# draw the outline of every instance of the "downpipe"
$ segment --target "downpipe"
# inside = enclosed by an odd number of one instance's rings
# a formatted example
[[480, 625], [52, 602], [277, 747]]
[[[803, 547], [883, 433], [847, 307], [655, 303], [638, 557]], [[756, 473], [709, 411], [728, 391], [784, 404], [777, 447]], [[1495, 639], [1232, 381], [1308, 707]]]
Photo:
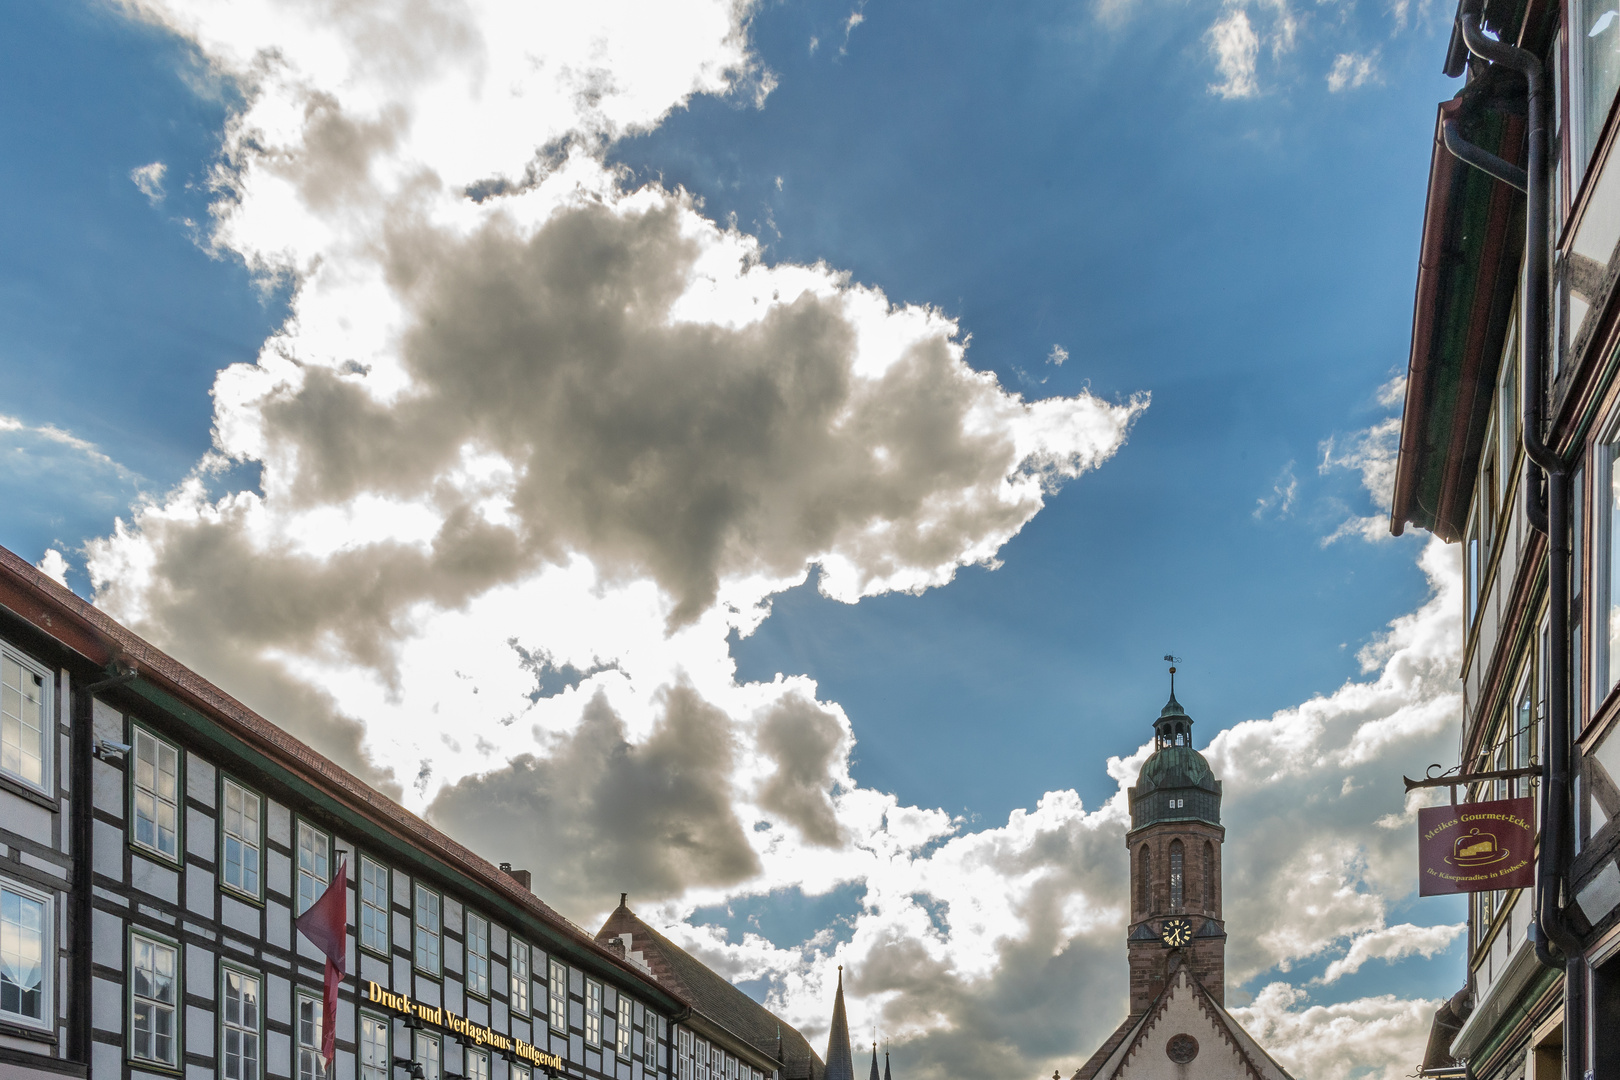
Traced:
[[[1575, 1006], [1566, 1017], [1566, 1039], [1574, 1039], [1584, 1025], [1578, 1024], [1581, 944], [1562, 906], [1571, 851], [1572, 806], [1570, 796], [1571, 707], [1569, 600], [1571, 493], [1568, 463], [1544, 440], [1549, 291], [1549, 101], [1544, 68], [1536, 54], [1486, 36], [1480, 27], [1481, 0], [1465, 0], [1458, 14], [1462, 39], [1471, 54], [1524, 75], [1528, 92], [1528, 146], [1526, 178], [1526, 284], [1520, 300], [1523, 442], [1528, 458], [1546, 474], [1546, 514], [1538, 514], [1533, 483], [1525, 487], [1531, 525], [1545, 528], [1548, 537], [1549, 641], [1545, 765], [1541, 796], [1541, 852], [1538, 860], [1534, 932], [1535, 955], [1545, 966], [1566, 971], [1566, 1004]], [[1572, 1075], [1579, 1075], [1578, 1054], [1568, 1054], [1565, 1061]]]

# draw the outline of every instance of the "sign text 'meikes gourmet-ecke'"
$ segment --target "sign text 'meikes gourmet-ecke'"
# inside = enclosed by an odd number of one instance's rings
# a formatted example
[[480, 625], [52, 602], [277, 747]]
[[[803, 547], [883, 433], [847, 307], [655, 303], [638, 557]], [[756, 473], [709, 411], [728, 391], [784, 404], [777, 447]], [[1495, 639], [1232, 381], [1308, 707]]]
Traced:
[[1534, 886], [1534, 835], [1533, 802], [1529, 797], [1419, 809], [1420, 896], [1526, 888]]

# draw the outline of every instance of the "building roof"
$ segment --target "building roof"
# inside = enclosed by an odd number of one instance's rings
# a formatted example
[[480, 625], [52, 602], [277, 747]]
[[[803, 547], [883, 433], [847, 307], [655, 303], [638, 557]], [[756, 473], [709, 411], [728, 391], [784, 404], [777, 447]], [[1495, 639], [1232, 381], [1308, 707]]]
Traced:
[[305, 809], [369, 827], [375, 842], [403, 864], [443, 873], [447, 868], [462, 876], [469, 896], [492, 909], [528, 917], [550, 933], [547, 948], [613, 976], [620, 986], [636, 985], [667, 1009], [681, 1009], [687, 1002], [669, 993], [621, 957], [597, 944], [590, 934], [547, 905], [507, 873], [424, 821], [114, 620], [4, 547], [0, 547], [0, 606], [44, 636], [103, 670], [123, 669], [121, 685], [97, 696], [134, 695], [191, 727], [193, 734], [253, 763], [308, 801]]
[[826, 1056], [826, 1080], [855, 1080], [847, 1017], [842, 984], [842, 965], [838, 965], [838, 981]]
[[1524, 240], [1523, 197], [1506, 184], [1456, 160], [1442, 144], [1443, 125], [1456, 120], [1465, 139], [1516, 164], [1523, 165], [1525, 120], [1491, 107], [1510, 97], [1503, 70], [1470, 81], [1457, 96], [1438, 107], [1419, 261], [1405, 399], [1391, 512], [1391, 531], [1399, 536], [1409, 522], [1452, 542], [1462, 538], [1488, 424], [1494, 384], [1509, 327]]
[[1085, 1065], [1073, 1074], [1072, 1080], [1131, 1080], [1183, 1073], [1175, 1064], [1177, 1044], [1190, 1038], [1194, 1058], [1181, 1060], [1183, 1064], [1206, 1055], [1214, 1059], [1194, 1073], [1213, 1076], [1242, 1076], [1254, 1080], [1293, 1080], [1209, 993], [1193, 975], [1190, 964], [1176, 964], [1172, 958], [1173, 969], [1165, 987], [1148, 1010], [1127, 1018]]
[[1219, 826], [1221, 787], [1206, 759], [1192, 745], [1191, 727], [1194, 722], [1176, 698], [1172, 687], [1171, 695], [1154, 724], [1157, 749], [1143, 764], [1136, 782], [1128, 791], [1134, 830], [1164, 821], [1200, 821]]
[[638, 953], [656, 980], [684, 1000], [707, 1021], [752, 1048], [768, 1060], [779, 1062], [785, 1080], [825, 1080], [825, 1068], [803, 1035], [737, 987], [644, 922], [628, 907], [627, 897], [621, 896], [621, 904], [610, 914], [595, 937], [603, 945], [628, 933], [631, 937], [629, 953]]

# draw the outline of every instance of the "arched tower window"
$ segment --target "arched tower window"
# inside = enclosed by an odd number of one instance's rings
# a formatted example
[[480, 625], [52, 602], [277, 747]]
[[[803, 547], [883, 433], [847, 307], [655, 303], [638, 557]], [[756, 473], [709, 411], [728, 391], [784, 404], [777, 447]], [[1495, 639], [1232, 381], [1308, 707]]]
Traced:
[[1151, 912], [1152, 908], [1152, 882], [1150, 849], [1145, 843], [1141, 848], [1139, 854], [1139, 876], [1140, 906], [1144, 913]]
[[1173, 911], [1178, 911], [1182, 908], [1184, 900], [1184, 850], [1182, 842], [1178, 839], [1171, 842], [1170, 850], [1170, 906]]
[[1206, 840], [1204, 847], [1204, 908], [1207, 913], [1213, 915], [1215, 911], [1215, 886], [1214, 851], [1212, 842]]

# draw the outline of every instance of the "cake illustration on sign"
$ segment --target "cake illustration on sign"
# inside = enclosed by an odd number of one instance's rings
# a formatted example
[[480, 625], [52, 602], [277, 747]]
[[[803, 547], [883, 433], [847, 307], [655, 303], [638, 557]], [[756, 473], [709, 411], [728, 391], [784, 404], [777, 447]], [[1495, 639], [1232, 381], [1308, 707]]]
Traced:
[[1507, 858], [1511, 852], [1507, 849], [1500, 847], [1495, 833], [1483, 832], [1475, 826], [1468, 833], [1457, 838], [1454, 843], [1454, 852], [1446, 861], [1463, 868], [1474, 868], [1493, 864]]

